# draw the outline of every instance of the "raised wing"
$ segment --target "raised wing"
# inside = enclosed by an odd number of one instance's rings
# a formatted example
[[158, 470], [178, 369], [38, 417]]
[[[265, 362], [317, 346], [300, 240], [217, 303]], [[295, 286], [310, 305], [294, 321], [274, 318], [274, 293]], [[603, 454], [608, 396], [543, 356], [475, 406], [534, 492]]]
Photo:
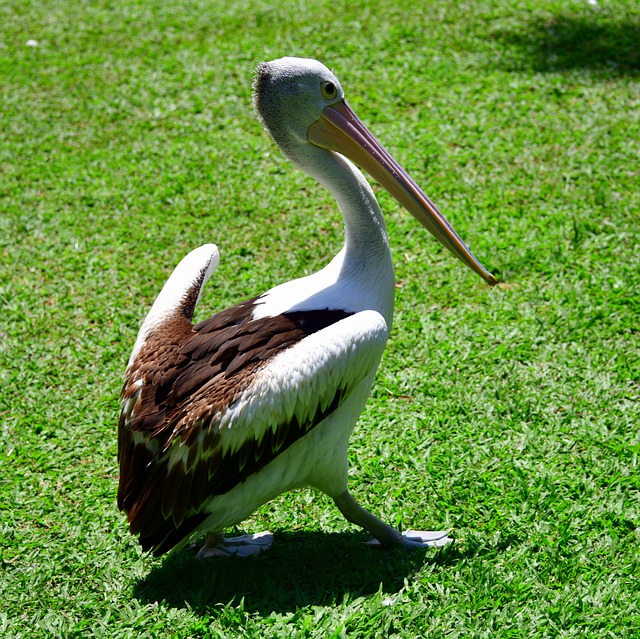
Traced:
[[191, 534], [207, 516], [207, 504], [217, 495], [223, 495], [260, 470], [334, 411], [359, 383], [376, 368], [387, 340], [387, 326], [382, 316], [372, 310], [351, 314], [341, 310], [300, 311], [252, 320], [252, 311], [258, 300], [248, 300], [188, 330], [173, 328], [171, 337], [156, 330], [130, 364], [123, 392], [124, 404], [119, 427], [119, 457], [121, 473], [117, 504], [127, 513], [132, 534], [139, 534], [142, 546], [162, 555]]

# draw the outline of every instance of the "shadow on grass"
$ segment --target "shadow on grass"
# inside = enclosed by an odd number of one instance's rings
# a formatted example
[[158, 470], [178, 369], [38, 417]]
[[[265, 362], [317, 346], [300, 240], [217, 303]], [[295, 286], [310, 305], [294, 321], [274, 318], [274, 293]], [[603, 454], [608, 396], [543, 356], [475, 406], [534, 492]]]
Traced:
[[[605, 14], [596, 12], [578, 16], [560, 15], [545, 17], [534, 17], [523, 27], [497, 31], [492, 34], [509, 45], [514, 45], [519, 52], [517, 66], [531, 66], [534, 71], [543, 72], [583, 69], [614, 74], [637, 73], [640, 69], [640, 21], [639, 17], [613, 12]], [[508, 64], [513, 62], [507, 55]]]
[[145, 603], [160, 601], [177, 608], [189, 607], [200, 615], [230, 603], [237, 604], [244, 598], [244, 610], [268, 616], [275, 612], [286, 613], [310, 605], [330, 605], [343, 600], [345, 593], [356, 597], [376, 593], [381, 587], [384, 592], [396, 592], [425, 564], [451, 565], [460, 561], [465, 555], [455, 545], [440, 549], [429, 549], [424, 551], [386, 550], [366, 546], [362, 543], [366, 537], [359, 533], [333, 533], [315, 532], [293, 533], [279, 532], [272, 549], [263, 555], [246, 559], [196, 560], [194, 551], [184, 550], [169, 557], [136, 585], [135, 596]]

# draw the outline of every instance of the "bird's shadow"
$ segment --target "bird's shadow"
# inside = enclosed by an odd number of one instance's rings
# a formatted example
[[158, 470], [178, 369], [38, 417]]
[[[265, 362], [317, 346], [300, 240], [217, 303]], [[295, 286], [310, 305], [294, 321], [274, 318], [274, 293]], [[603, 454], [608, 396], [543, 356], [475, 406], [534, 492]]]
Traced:
[[498, 64], [509, 67], [527, 66], [541, 73], [582, 69], [596, 73], [604, 71], [607, 75], [626, 74], [636, 74], [640, 69], [640, 20], [636, 17], [625, 16], [622, 12], [608, 12], [586, 11], [578, 15], [566, 14], [538, 15], [532, 14], [528, 20], [513, 26], [492, 31], [492, 36], [513, 47]]
[[213, 608], [243, 602], [244, 610], [267, 616], [275, 613], [285, 613], [310, 605], [330, 605], [343, 600], [345, 594], [363, 596], [379, 592], [397, 592], [424, 564], [452, 565], [466, 555], [454, 544], [443, 548], [420, 551], [374, 548], [361, 543], [366, 539], [361, 533], [279, 532], [272, 550], [257, 557], [198, 560], [193, 550], [185, 549], [170, 556], [137, 583], [133, 594], [145, 603], [160, 601], [171, 607], [188, 608], [201, 615]]

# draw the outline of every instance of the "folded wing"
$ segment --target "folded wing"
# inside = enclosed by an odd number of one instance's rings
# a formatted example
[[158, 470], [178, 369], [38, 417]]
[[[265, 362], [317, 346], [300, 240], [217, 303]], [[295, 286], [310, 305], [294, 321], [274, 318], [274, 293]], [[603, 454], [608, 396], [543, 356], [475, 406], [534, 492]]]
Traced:
[[188, 537], [208, 517], [207, 507], [213, 499], [241, 485], [249, 476], [257, 473], [336, 409], [362, 380], [376, 368], [388, 337], [385, 319], [375, 311], [352, 313], [337, 309], [299, 311], [253, 320], [253, 310], [260, 298], [241, 303], [195, 326], [184, 317], [152, 331], [129, 365], [123, 390], [123, 407], [119, 427], [119, 460], [121, 473], [118, 497], [119, 507], [127, 513], [132, 533], [139, 534], [142, 546], [161, 555]]

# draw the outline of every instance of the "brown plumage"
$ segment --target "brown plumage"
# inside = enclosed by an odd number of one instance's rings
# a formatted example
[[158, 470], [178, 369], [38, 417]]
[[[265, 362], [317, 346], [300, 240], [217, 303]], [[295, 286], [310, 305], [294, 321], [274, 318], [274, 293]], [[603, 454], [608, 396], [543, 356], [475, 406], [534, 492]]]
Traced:
[[[139, 535], [142, 548], [162, 554], [187, 537], [207, 516], [206, 505], [213, 496], [224, 494], [259, 470], [320, 422], [340, 404], [344, 389], [339, 389], [328, 406], [321, 408], [319, 403], [302, 424], [293, 416], [288, 423], [271, 425], [259, 439], [247, 438], [237, 450], [223, 450], [220, 445], [219, 418], [246, 388], [255, 374], [274, 356], [308, 336], [351, 314], [341, 310], [295, 312], [253, 320], [252, 315], [258, 297], [232, 307], [196, 325], [191, 324], [192, 302], [187, 313], [179, 312], [154, 329], [128, 368], [122, 394], [124, 406], [119, 425], [119, 460], [121, 473], [118, 494], [118, 507], [127, 513], [131, 532]], [[187, 448], [185, 454], [173, 455], [181, 445]]]

